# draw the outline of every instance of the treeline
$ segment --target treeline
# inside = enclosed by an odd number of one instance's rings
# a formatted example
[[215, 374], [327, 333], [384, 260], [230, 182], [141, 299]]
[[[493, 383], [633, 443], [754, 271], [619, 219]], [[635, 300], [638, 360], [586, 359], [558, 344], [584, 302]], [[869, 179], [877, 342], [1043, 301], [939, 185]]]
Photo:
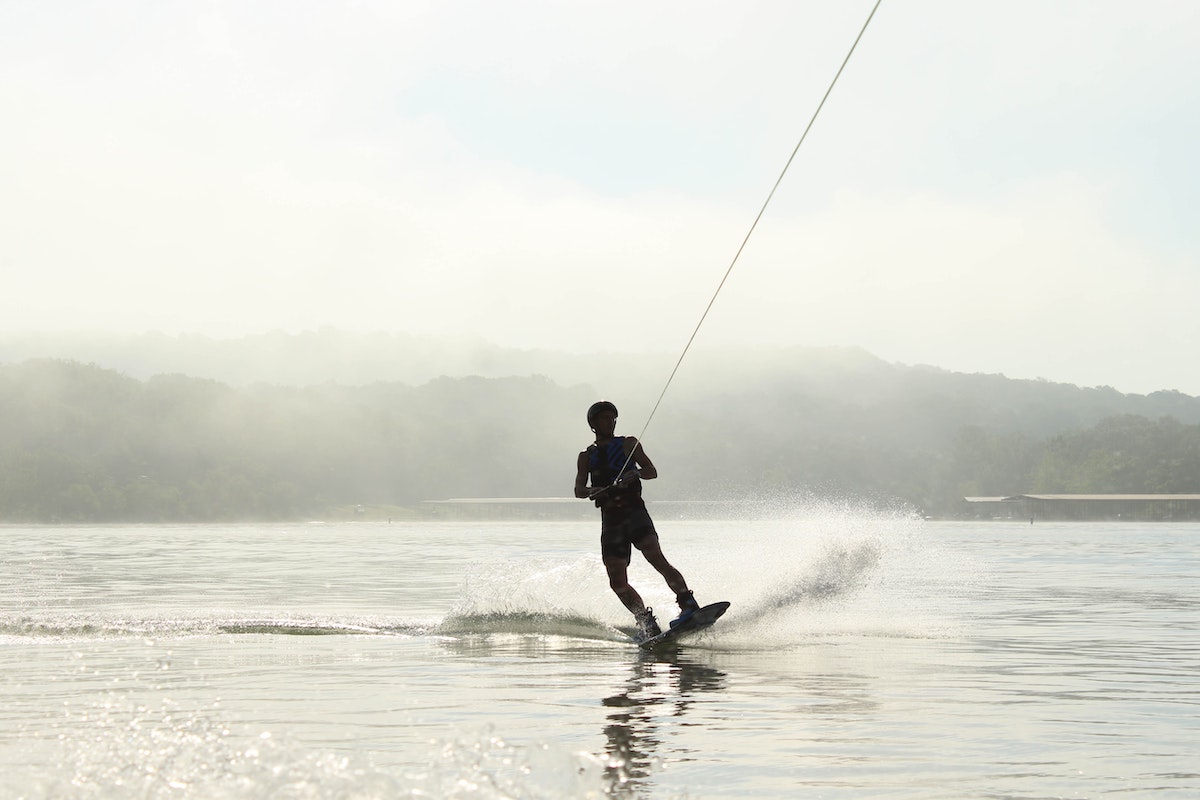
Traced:
[[62, 361], [34, 361], [0, 368], [0, 520], [51, 521], [287, 519], [320, 512], [332, 506], [363, 503], [406, 505], [449, 495], [521, 495], [538, 492], [564, 493], [563, 463], [564, 429], [588, 394], [561, 389], [545, 379], [439, 379], [416, 388], [398, 384], [346, 387], [330, 384], [302, 388], [261, 385], [237, 389], [209, 380], [169, 374], [140, 381], [97, 367]]
[[[355, 503], [415, 507], [423, 500], [453, 497], [569, 496], [576, 454], [590, 439], [583, 412], [600, 394], [588, 385], [562, 386], [545, 377], [441, 378], [416, 386], [388, 381], [359, 387], [328, 384], [299, 387], [261, 384], [241, 387], [180, 375], [159, 375], [143, 380], [73, 361], [38, 360], [0, 367], [0, 520], [14, 522], [190, 521], [299, 518]], [[658, 499], [733, 498], [798, 492], [904, 502], [933, 515], [953, 515], [963, 510], [962, 496], [1030, 492], [1200, 492], [1200, 400], [1170, 392], [1145, 397], [1038, 382], [897, 367], [858, 357], [815, 376], [813, 369], [775, 370], [722, 382], [723, 391], [686, 391], [657, 416], [645, 440], [662, 476], [647, 490]], [[623, 406], [620, 432], [637, 434], [646, 410]], [[1147, 416], [1166, 407], [1178, 414]]]

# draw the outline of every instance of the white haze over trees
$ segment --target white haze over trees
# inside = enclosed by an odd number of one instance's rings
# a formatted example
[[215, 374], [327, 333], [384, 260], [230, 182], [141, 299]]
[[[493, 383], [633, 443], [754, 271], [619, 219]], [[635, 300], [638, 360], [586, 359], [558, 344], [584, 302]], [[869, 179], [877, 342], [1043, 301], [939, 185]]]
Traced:
[[[504, 347], [678, 354], [873, 2], [454, 3], [396, 2], [15, 2], [0, 3], [0, 229], [0, 333], [91, 331], [236, 336], [333, 328], [474, 338]], [[1200, 395], [1197, 324], [1200, 103], [1200, 5], [1175, 0], [976, 3], [918, 0], [883, 4], [697, 340], [697, 350], [740, 344], [860, 347], [887, 361], [1148, 392], [1167, 388]]]
[[[598, 392], [589, 385], [560, 386], [545, 376], [437, 378], [418, 386], [390, 381], [352, 386], [331, 382], [299, 387], [260, 383], [236, 388], [208, 378], [163, 373], [141, 381], [115, 371], [71, 361], [37, 359], [0, 367], [0, 522], [84, 522], [326, 518], [363, 504], [384, 516], [436, 513], [424, 500], [460, 497], [568, 497], [577, 452], [591, 440], [583, 414]], [[686, 387], [644, 438], [662, 473], [652, 491], [654, 500], [728, 500], [744, 509], [783, 508], [809, 498], [944, 516], [977, 514], [963, 497], [1042, 493], [1195, 493], [1200, 486], [1200, 399], [1175, 392], [1125, 396], [1117, 391], [890, 365], [859, 352], [793, 353], [790, 369], [763, 369], [755, 363], [719, 365]], [[621, 402], [621, 427], [633, 430], [647, 409]], [[590, 506], [573, 498], [560, 512], [591, 514]]]

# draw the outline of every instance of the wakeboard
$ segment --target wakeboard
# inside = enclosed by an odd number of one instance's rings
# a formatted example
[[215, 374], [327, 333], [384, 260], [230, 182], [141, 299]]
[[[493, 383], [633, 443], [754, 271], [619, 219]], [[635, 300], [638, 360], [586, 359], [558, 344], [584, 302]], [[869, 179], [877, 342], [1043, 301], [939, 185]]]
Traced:
[[673, 628], [668, 629], [657, 635], [637, 642], [640, 648], [648, 650], [663, 647], [677, 642], [680, 638], [707, 628], [711, 626], [731, 607], [729, 602], [723, 601], [702, 607], [697, 611], [685, 622]]

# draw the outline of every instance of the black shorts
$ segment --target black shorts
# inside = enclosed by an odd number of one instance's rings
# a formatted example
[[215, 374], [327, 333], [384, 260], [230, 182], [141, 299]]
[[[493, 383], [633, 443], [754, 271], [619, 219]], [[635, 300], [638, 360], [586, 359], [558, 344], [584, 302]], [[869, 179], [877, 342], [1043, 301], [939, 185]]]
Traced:
[[631, 560], [632, 547], [636, 547], [640, 550], [649, 537], [658, 537], [653, 522], [644, 506], [602, 511], [601, 550], [602, 558], [623, 558], [627, 565]]

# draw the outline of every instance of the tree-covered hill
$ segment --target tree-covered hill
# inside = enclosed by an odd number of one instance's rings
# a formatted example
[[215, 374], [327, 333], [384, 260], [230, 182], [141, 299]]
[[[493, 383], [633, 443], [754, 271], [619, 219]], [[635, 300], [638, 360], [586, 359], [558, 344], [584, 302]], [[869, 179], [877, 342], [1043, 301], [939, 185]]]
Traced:
[[[576, 454], [590, 439], [583, 413], [593, 400], [606, 395], [621, 407], [620, 433], [639, 434], [655, 395], [642, 389], [628, 403], [608, 390], [541, 377], [441, 377], [415, 384], [401, 382], [231, 385], [211, 379], [167, 373], [141, 378], [77, 361], [44, 359], [0, 366], [0, 521], [61, 521], [291, 519], [352, 503], [416, 506], [421, 500], [465, 496], [569, 496]], [[1200, 492], [1200, 399], [1169, 392], [1144, 395], [887, 364], [859, 351], [793, 351], [791, 362], [774, 352], [765, 364], [750, 358], [717, 360], [680, 375], [643, 438], [662, 475], [646, 491], [657, 499], [697, 499], [802, 492], [906, 502], [929, 514], [958, 514], [963, 496], [1037, 492]]]

